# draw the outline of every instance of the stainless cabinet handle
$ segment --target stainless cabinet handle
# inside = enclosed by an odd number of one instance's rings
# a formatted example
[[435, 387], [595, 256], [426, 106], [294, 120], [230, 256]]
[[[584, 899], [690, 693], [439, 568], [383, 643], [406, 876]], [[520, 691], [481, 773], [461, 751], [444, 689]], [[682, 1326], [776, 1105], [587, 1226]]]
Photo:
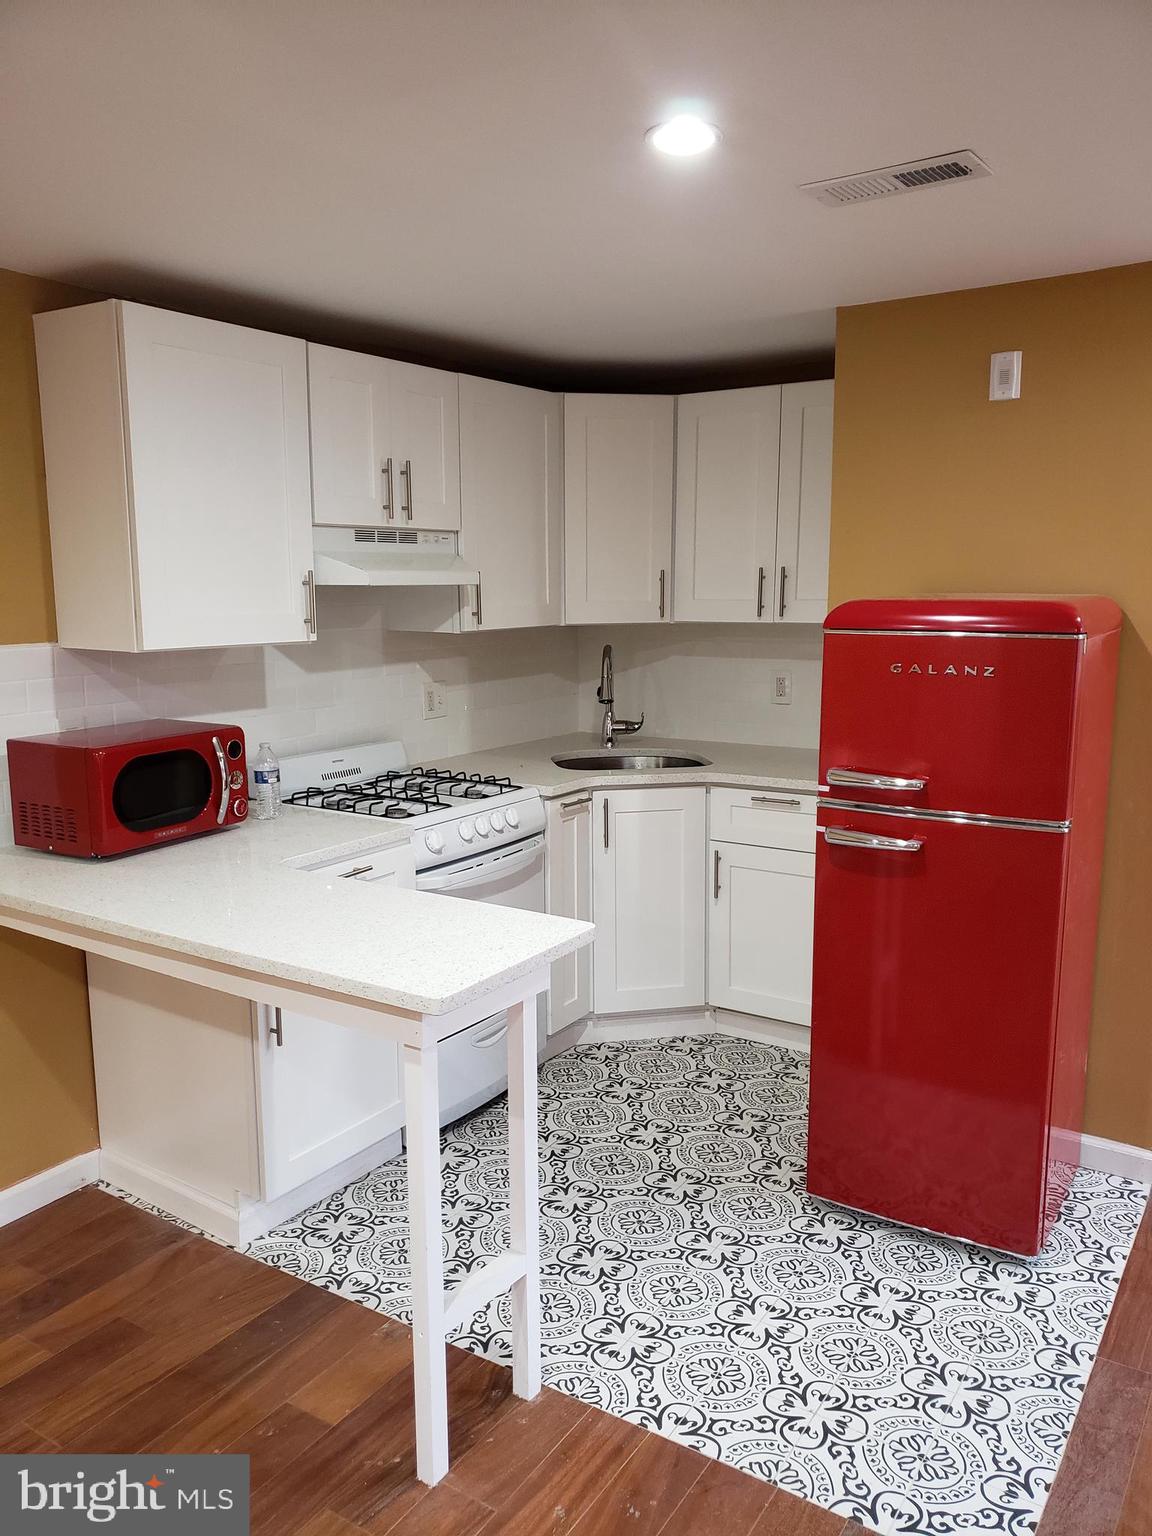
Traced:
[[277, 1007], [273, 1009], [273, 1021], [269, 1027], [269, 1034], [279, 1048], [284, 1046], [283, 1031], [283, 1020], [281, 1008]]
[[482, 627], [483, 623], [482, 598], [482, 589], [481, 582], [479, 576], [475, 585], [476, 591], [476, 604], [473, 610], [473, 615], [477, 628]]
[[306, 599], [305, 614], [305, 627], [307, 632], [313, 636], [317, 635], [315, 584], [314, 571], [310, 568], [302, 579]]
[[213, 736], [211, 740], [214, 749], [221, 775], [221, 792], [216, 819], [218, 825], [222, 825], [227, 814], [230, 790], [227, 760], [219, 737]]
[[340, 873], [339, 878], [347, 879], [354, 878], [372, 871], [374, 865], [370, 864], [361, 865]]
[[405, 481], [406, 493], [406, 500], [402, 505], [401, 511], [404, 511], [409, 522], [413, 521], [413, 505], [411, 460], [406, 458], [401, 470], [401, 474]]
[[721, 889], [720, 873], [721, 863], [721, 854], [719, 848], [714, 853], [714, 900], [719, 900]]
[[605, 849], [609, 848], [609, 803], [606, 797], [603, 806], [603, 840]]
[[764, 567], [760, 566], [758, 570], [757, 598], [756, 603], [756, 616], [759, 620], [763, 615], [764, 609], [764, 596], [766, 572]]
[[922, 778], [903, 777], [886, 774], [878, 774], [834, 767], [827, 770], [827, 782], [832, 784], [891, 790], [922, 791], [926, 785], [926, 780]]
[[564, 812], [580, 808], [591, 803], [591, 794], [565, 802], [561, 802], [559, 806], [559, 811]]
[[387, 494], [382, 504], [382, 510], [386, 513], [389, 520], [394, 520], [393, 459], [389, 456], [382, 466], [382, 472]]
[[659, 573], [659, 615], [660, 619], [665, 619], [666, 603], [665, 599], [666, 583], [666, 572], [662, 568]]
[[785, 599], [785, 591], [788, 574], [787, 568], [781, 565], [779, 577], [779, 586], [778, 617], [782, 619], [784, 617], [786, 604]]
[[921, 839], [902, 839], [845, 829], [828, 827], [823, 829], [826, 844], [884, 851], [911, 853], [920, 851], [923, 845]]
[[784, 806], [799, 806], [803, 803], [799, 797], [751, 796], [751, 803]]

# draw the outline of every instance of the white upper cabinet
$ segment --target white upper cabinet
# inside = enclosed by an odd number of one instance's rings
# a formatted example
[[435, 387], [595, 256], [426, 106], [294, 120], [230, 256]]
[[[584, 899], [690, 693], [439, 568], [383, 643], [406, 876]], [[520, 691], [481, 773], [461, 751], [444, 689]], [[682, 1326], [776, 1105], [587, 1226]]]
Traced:
[[822, 623], [828, 611], [829, 550], [834, 386], [831, 380], [787, 385], [781, 389], [779, 504], [773, 613], [778, 622]]
[[348, 526], [394, 526], [397, 503], [394, 490], [395, 466], [391, 453], [388, 360], [310, 343], [307, 348], [312, 460], [313, 517], [316, 524]]
[[306, 349], [302, 340], [112, 300], [37, 316], [35, 321], [59, 638], [66, 647], [132, 651], [303, 641], [314, 636]]
[[465, 375], [460, 380], [461, 554], [480, 571], [481, 582], [473, 605], [464, 612], [464, 627], [494, 629], [557, 625], [562, 622], [562, 470], [560, 397], [550, 393]]
[[459, 407], [457, 374], [309, 343], [308, 360], [313, 466], [314, 522], [323, 525], [454, 530], [460, 527]]
[[459, 530], [461, 513], [460, 478], [459, 377], [456, 373], [405, 363], [389, 362], [391, 429], [396, 478], [396, 525], [433, 530]]
[[781, 394], [779, 385], [680, 396], [676, 410], [675, 590], [673, 616], [677, 620], [748, 622], [771, 617], [773, 572], [776, 554]]
[[675, 402], [671, 396], [605, 395], [584, 394], [564, 396], [565, 617], [568, 624], [656, 622], [671, 616], [674, 424]]

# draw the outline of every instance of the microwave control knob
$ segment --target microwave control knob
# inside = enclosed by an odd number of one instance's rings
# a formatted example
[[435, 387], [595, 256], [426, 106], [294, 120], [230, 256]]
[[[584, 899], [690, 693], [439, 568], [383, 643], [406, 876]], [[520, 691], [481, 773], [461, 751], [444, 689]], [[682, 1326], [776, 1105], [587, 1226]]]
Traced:
[[434, 854], [439, 854], [443, 852], [444, 848], [444, 841], [442, 835], [437, 831], [429, 831], [425, 837], [425, 843], [428, 850]]
[[505, 818], [502, 812], [494, 812], [491, 817], [491, 827], [494, 832], [499, 833], [503, 831], [505, 827]]
[[458, 825], [458, 832], [462, 841], [469, 844], [473, 839], [475, 835], [475, 824], [470, 820], [463, 820]]
[[508, 807], [504, 814], [508, 826], [515, 829], [519, 826], [519, 815], [516, 807]]
[[237, 790], [243, 788], [244, 784], [244, 775], [242, 771], [237, 769], [231, 772], [229, 778], [229, 785], [232, 790]]
[[488, 816], [481, 816], [476, 819], [475, 825], [477, 834], [482, 837], [488, 837], [491, 831], [491, 825]]
[[234, 815], [239, 819], [246, 817], [248, 809], [248, 802], [246, 798], [242, 797], [237, 797], [232, 804], [232, 810]]

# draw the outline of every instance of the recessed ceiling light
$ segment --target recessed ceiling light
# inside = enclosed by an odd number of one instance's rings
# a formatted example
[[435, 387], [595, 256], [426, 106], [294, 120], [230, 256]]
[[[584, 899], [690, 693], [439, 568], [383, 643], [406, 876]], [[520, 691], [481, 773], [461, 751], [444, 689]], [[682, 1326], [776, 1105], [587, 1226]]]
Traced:
[[719, 129], [696, 115], [682, 114], [648, 130], [646, 137], [655, 149], [665, 154], [681, 157], [697, 155], [714, 146], [722, 138]]

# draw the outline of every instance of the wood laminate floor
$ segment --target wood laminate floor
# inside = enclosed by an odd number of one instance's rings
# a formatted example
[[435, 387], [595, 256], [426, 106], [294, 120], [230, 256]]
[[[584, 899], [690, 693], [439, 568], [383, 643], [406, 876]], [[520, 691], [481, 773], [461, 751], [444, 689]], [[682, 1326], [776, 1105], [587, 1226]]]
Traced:
[[[511, 1398], [509, 1372], [460, 1349], [449, 1349], [453, 1466], [447, 1481], [428, 1491], [414, 1477], [409, 1330], [293, 1277], [202, 1239], [95, 1189], [85, 1189], [0, 1230], [0, 1453], [72, 1451], [233, 1451], [251, 1455], [253, 1536], [541, 1536], [573, 1532], [585, 1536], [844, 1536], [860, 1527], [659, 1436], [548, 1390], [530, 1405]], [[1145, 1218], [1038, 1536], [1149, 1536], [1152, 1523], [1152, 1218]]]

